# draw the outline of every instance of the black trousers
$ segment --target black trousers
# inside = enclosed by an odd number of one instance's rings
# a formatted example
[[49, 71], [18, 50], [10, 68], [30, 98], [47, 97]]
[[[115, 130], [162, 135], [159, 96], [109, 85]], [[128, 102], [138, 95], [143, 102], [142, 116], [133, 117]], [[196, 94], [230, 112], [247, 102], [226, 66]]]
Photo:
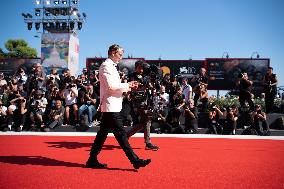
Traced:
[[[208, 98], [204, 98], [199, 100], [203, 103], [202, 104], [201, 111], [204, 112], [205, 112], [208, 106]], [[197, 92], [194, 96], [194, 106], [197, 107], [198, 99], [200, 98], [200, 94], [197, 94]]]
[[273, 93], [266, 92], [265, 95], [265, 99], [266, 113], [271, 113], [273, 109], [274, 104], [274, 100], [276, 95]]
[[241, 91], [239, 95], [239, 101], [242, 108], [243, 106], [244, 108], [245, 102], [248, 102], [250, 109], [252, 112], [254, 109], [254, 104], [252, 100], [251, 95], [249, 92], [245, 91]]
[[262, 120], [264, 121], [260, 121], [262, 126], [262, 130], [260, 127], [259, 121], [255, 121], [252, 125], [252, 127], [256, 130], [259, 135], [263, 135], [263, 134], [268, 132], [269, 130], [269, 126], [266, 120]]
[[119, 112], [103, 112], [100, 128], [92, 145], [90, 153], [90, 157], [89, 160], [93, 161], [97, 161], [97, 157], [100, 152], [107, 137], [109, 131], [111, 128], [116, 139], [122, 148], [128, 158], [132, 164], [133, 164], [139, 160], [138, 156], [135, 154], [128, 141], [128, 139], [125, 130], [123, 129], [123, 125], [121, 116]]

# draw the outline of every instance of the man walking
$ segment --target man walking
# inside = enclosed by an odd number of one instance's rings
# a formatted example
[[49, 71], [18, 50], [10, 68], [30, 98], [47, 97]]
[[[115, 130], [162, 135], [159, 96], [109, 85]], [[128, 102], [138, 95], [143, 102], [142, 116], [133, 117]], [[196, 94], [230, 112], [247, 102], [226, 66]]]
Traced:
[[129, 160], [132, 164], [135, 169], [139, 169], [140, 167], [144, 167], [152, 161], [150, 159], [144, 160], [141, 159], [135, 154], [130, 145], [125, 131], [123, 128], [122, 118], [121, 117], [120, 112], [122, 108], [122, 93], [127, 92], [131, 90], [131, 88], [138, 88], [138, 82], [121, 83], [120, 77], [118, 72], [116, 68], [116, 64], [121, 60], [124, 52], [123, 48], [118, 45], [114, 44], [109, 47], [108, 54], [108, 59], [105, 60], [100, 67], [99, 71], [100, 89], [100, 107], [102, 115], [101, 125], [93, 144], [91, 148], [89, 159], [86, 163], [86, 167], [91, 168], [105, 168], [108, 166], [106, 164], [102, 164], [98, 161], [97, 157], [100, 152], [105, 141], [109, 130], [112, 129], [114, 135], [116, 139], [124, 151]]

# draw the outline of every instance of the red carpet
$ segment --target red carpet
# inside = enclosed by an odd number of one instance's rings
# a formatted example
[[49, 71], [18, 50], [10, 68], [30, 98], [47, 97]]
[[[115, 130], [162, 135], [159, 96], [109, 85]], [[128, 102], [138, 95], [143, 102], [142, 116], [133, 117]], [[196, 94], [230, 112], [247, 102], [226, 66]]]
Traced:
[[0, 176], [1, 180], [0, 185], [0, 189], [30, 188], [108, 188], [133, 188], [137, 189], [162, 188], [246, 188], [265, 188], [274, 189], [284, 188], [284, 141], [278, 140], [250, 140], [228, 139], [192, 139], [170, 138], [154, 138], [151, 140], [162, 148], [156, 152], [144, 150], [143, 138], [131, 138], [130, 142], [137, 154], [142, 158], [151, 158], [152, 162], [149, 166], [135, 171], [113, 137], [109, 137], [106, 142], [102, 152], [99, 158], [101, 162], [108, 163], [109, 169], [99, 170], [83, 168], [85, 162], [88, 156], [89, 150], [94, 137], [83, 137], [73, 136], [69, 137], [57, 136], [0, 136]]

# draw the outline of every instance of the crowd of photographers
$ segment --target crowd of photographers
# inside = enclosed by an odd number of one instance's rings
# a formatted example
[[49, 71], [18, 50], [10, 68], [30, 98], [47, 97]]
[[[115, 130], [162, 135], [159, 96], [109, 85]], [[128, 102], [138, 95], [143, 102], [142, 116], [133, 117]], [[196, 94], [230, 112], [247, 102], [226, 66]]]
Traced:
[[79, 117], [86, 114], [88, 118], [87, 124], [90, 128], [97, 110], [99, 85], [97, 73], [89, 74], [89, 78], [86, 69], [84, 69], [82, 74], [76, 78], [70, 74], [70, 70], [66, 69], [59, 73], [58, 74], [56, 69], [52, 69], [50, 75], [45, 75], [45, 74], [40, 64], [36, 64], [28, 75], [27, 72], [24, 68], [18, 68], [14, 76], [9, 79], [2, 73], [0, 73], [0, 122], [3, 130], [13, 130], [17, 131], [26, 130], [37, 130], [48, 131], [53, 128], [64, 125], [70, 125], [79, 126]]
[[[0, 73], [0, 122], [3, 130], [13, 130], [17, 131], [26, 130], [32, 130], [49, 131], [54, 128], [66, 125], [72, 125], [79, 128], [81, 125], [82, 115], [87, 117], [85, 125], [92, 128], [94, 119], [99, 121], [101, 115], [97, 112], [99, 105], [99, 89], [98, 70], [88, 73], [86, 69], [77, 77], [71, 75], [69, 69], [67, 69], [58, 74], [56, 69], [52, 69], [50, 75], [45, 75], [40, 64], [36, 64], [28, 75], [24, 68], [19, 68], [11, 79], [8, 80], [3, 73]], [[130, 93], [124, 94], [123, 107], [121, 113], [123, 117], [123, 122], [125, 126], [137, 125], [141, 118], [140, 109], [146, 112], [147, 118], [151, 120], [151, 128], [152, 132], [163, 133], [198, 133], [198, 116], [200, 112], [207, 112], [208, 125], [208, 129], [207, 133], [214, 134], [235, 134], [240, 120], [238, 119], [240, 115], [239, 108], [235, 105], [228, 107], [219, 107], [214, 104], [208, 104], [208, 96], [202, 97], [202, 91], [199, 93], [189, 84], [187, 78], [183, 78], [181, 82], [178, 81], [177, 77], [166, 74], [160, 77], [157, 71], [148, 67], [147, 71], [136, 67], [135, 74], [126, 76], [121, 72], [121, 77], [122, 81], [136, 80], [140, 83], [141, 87]], [[253, 126], [258, 135], [269, 135], [269, 128], [266, 120], [266, 116], [259, 105], [255, 105], [254, 109], [250, 111], [250, 120], [248, 125]], [[192, 97], [197, 94], [199, 95], [199, 100]], [[206, 77], [202, 81], [206, 82]], [[259, 124], [261, 122], [262, 129]], [[197, 83], [201, 81], [196, 80]]]

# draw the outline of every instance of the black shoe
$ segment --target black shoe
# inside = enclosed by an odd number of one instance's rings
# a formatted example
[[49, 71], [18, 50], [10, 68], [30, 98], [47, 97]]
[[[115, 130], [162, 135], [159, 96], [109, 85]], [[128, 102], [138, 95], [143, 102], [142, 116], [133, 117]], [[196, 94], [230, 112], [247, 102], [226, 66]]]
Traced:
[[93, 168], [100, 169], [107, 168], [107, 164], [102, 164], [97, 161], [87, 161], [85, 167], [88, 168]]
[[148, 165], [151, 161], [151, 159], [145, 159], [147, 160], [139, 159], [137, 162], [133, 163], [133, 167], [136, 169], [139, 169], [140, 167], [144, 167]]
[[155, 151], [159, 150], [159, 147], [155, 145], [154, 145], [151, 143], [147, 143], [145, 149], [147, 150], [151, 150]]

